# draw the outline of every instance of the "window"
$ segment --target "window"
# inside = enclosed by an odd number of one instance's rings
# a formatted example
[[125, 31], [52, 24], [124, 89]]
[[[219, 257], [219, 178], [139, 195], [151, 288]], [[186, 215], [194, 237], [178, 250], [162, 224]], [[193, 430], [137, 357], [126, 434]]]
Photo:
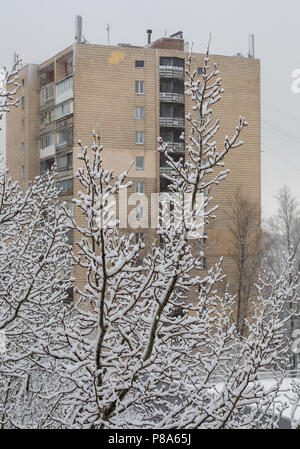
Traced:
[[23, 97], [22, 95], [21, 102], [21, 108], [24, 109], [25, 103], [24, 95]]
[[24, 132], [25, 130], [25, 121], [26, 120], [22, 119], [21, 124], [21, 131]]
[[58, 170], [69, 169], [73, 168], [72, 167], [72, 153], [67, 153], [66, 155], [59, 157], [57, 157], [57, 166]]
[[54, 158], [50, 158], [45, 160], [40, 161], [40, 174], [42, 174], [48, 170], [52, 170], [51, 169], [55, 161], [55, 159]]
[[59, 119], [65, 116], [73, 113], [73, 101], [69, 101], [60, 105], [56, 108], [56, 119]]
[[55, 110], [51, 110], [53, 111], [48, 111], [41, 114], [40, 119], [40, 125], [45, 125], [49, 123], [50, 123], [55, 120]]
[[73, 287], [71, 287], [67, 289], [67, 296], [64, 300], [64, 302], [67, 306], [67, 304], [71, 304], [73, 302], [74, 296], [74, 291]]
[[136, 144], [140, 145], [144, 144], [144, 131], [136, 131], [135, 142]]
[[25, 80], [23, 79], [22, 79], [22, 86], [23, 88], [25, 84]]
[[24, 179], [24, 165], [22, 165], [21, 168], [21, 178]]
[[200, 75], [204, 74], [205, 70], [203, 67], [198, 67], [198, 75]]
[[62, 146], [67, 144], [72, 140], [73, 136], [73, 130], [72, 126], [58, 131], [57, 136], [57, 147]]
[[21, 154], [24, 154], [24, 151], [25, 145], [23, 141], [21, 144]]
[[138, 94], [144, 94], [144, 81], [137, 81], [136, 79], [135, 84], [135, 93]]
[[144, 61], [138, 60], [136, 60], [135, 63], [135, 68], [144, 68]]
[[73, 89], [73, 77], [70, 77], [63, 80], [56, 84], [56, 96], [58, 96], [62, 94], [67, 91], [72, 91]]
[[52, 145], [54, 145], [54, 134], [48, 134], [42, 137], [41, 136], [40, 143], [40, 149], [44, 149]]
[[144, 156], [137, 156], [136, 159], [136, 169], [139, 170], [144, 170]]
[[144, 107], [142, 106], [139, 106], [135, 107], [135, 119], [140, 120], [140, 119], [144, 119]]
[[207, 268], [206, 261], [206, 257], [202, 256], [201, 259], [201, 261], [202, 269], [206, 269]]
[[69, 229], [67, 232], [67, 241], [68, 245], [73, 245], [73, 229]]
[[57, 181], [56, 186], [57, 184], [57, 188], [61, 190], [60, 194], [72, 194], [73, 192], [73, 179], [71, 178], [69, 179]]
[[65, 64], [65, 68], [66, 76], [68, 76], [72, 74], [73, 72], [73, 56], [69, 56], [66, 60]]
[[142, 219], [144, 215], [144, 210], [142, 206], [137, 206], [136, 209], [136, 219]]
[[144, 182], [137, 181], [139, 182], [136, 182], [135, 188], [135, 192], [138, 193], [143, 194], [144, 192]]
[[140, 242], [138, 241], [144, 242], [145, 238], [144, 237], [144, 233], [142, 232], [138, 232], [135, 234], [136, 240], [137, 245]]
[[43, 104], [50, 100], [54, 98], [54, 88], [52, 83], [51, 85], [50, 85], [46, 87], [41, 90], [41, 103]]

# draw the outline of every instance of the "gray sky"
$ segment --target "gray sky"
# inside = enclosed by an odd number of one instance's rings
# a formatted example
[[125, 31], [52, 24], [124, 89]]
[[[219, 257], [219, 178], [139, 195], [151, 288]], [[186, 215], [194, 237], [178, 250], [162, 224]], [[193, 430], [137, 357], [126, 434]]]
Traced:
[[[1, 10], [0, 41], [0, 65], [11, 65], [13, 51], [17, 51], [25, 63], [40, 63], [72, 43], [74, 39], [74, 18], [77, 13], [83, 16], [83, 34], [89, 42], [96, 44], [107, 44], [106, 24], [110, 24], [110, 43], [114, 45], [120, 42], [142, 45], [146, 43], [146, 29], [151, 28], [153, 32], [153, 40], [165, 34], [169, 35], [179, 30], [183, 30], [185, 40], [194, 43], [194, 50], [201, 53], [205, 50], [209, 33], [212, 33], [211, 53], [229, 55], [233, 55], [239, 52], [246, 54], [248, 50], [248, 33], [255, 33], [255, 57], [261, 59], [262, 77], [262, 200], [264, 216], [276, 212], [276, 202], [274, 196], [282, 185], [287, 184], [291, 189], [293, 195], [300, 198], [300, 93], [296, 94], [291, 91], [292, 78], [291, 74], [296, 69], [300, 69], [300, 28], [299, 24], [300, 10], [300, 0], [271, 1], [267, 0], [251, 0], [247, 2], [239, 0], [215, 0], [211, 2], [196, 0], [126, 0], [97, 1], [93, 0], [53, 0], [49, 3], [36, 0], [14, 0], [12, 4], [2, 1]], [[3, 136], [0, 136], [0, 144], [3, 145]]]

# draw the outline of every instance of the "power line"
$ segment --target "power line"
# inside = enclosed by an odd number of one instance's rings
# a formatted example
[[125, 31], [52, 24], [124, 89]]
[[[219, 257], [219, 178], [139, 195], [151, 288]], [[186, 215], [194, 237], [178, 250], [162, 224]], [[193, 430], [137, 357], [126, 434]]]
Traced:
[[262, 103], [262, 104], [278, 112], [283, 115], [288, 117], [298, 122], [300, 122], [300, 118], [298, 118], [288, 113], [284, 112], [277, 108], [271, 105], [267, 104], [263, 102]]
[[300, 172], [300, 169], [296, 167], [292, 164], [286, 159], [285, 159], [280, 155], [273, 149], [264, 144], [262, 144], [262, 147], [268, 150], [274, 154], [276, 156], [282, 161], [291, 167], [295, 170]]
[[266, 120], [262, 119], [262, 122], [268, 125], [274, 129], [276, 131], [280, 133], [291, 140], [299, 145], [300, 145], [300, 138], [299, 140], [296, 138], [292, 136], [285, 130], [281, 128], [277, 125], [270, 122]]

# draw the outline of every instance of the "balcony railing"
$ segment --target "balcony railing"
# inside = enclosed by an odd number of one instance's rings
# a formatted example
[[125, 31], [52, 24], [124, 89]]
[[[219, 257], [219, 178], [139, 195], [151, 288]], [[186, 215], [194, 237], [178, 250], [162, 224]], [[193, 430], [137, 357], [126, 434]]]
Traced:
[[184, 94], [164, 92], [160, 92], [160, 101], [167, 102], [180, 103], [184, 103]]
[[185, 149], [184, 148], [184, 143], [182, 142], [166, 142], [168, 146], [168, 149], [172, 149], [174, 152], [179, 153], [184, 153]]
[[161, 77], [170, 78], [184, 79], [184, 75], [185, 75], [184, 71], [184, 67], [172, 66], [160, 66], [160, 75]]
[[40, 158], [43, 158], [55, 155], [55, 146], [56, 145], [52, 144], [44, 148], [41, 148], [40, 150]]
[[163, 166], [160, 166], [160, 174], [165, 174], [170, 175], [172, 171], [172, 167], [166, 166], [167, 165]]
[[176, 127], [183, 128], [184, 126], [184, 118], [165, 117], [160, 117], [160, 126], [171, 127]]

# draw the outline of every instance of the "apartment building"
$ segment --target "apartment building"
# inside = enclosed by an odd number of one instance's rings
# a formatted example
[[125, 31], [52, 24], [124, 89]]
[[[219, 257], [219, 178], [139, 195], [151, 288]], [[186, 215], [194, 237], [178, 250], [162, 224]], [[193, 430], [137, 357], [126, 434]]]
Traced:
[[[174, 150], [174, 158], [185, 157], [185, 148], [180, 136], [185, 129], [185, 115], [191, 107], [184, 94], [184, 68], [187, 57], [182, 31], [152, 42], [149, 29], [148, 42], [143, 46], [134, 46], [129, 44], [109, 45], [94, 45], [82, 41], [81, 33], [77, 33], [75, 43], [41, 64], [27, 64], [21, 69], [19, 91], [20, 107], [14, 109], [7, 115], [6, 156], [7, 165], [13, 177], [25, 187], [31, 179], [49, 168], [56, 161], [61, 198], [69, 202], [79, 189], [75, 174], [81, 163], [76, 157], [78, 151], [77, 138], [87, 145], [92, 143], [91, 129], [99, 129], [103, 146], [103, 162], [105, 168], [113, 168], [116, 175], [124, 171], [134, 162], [128, 175], [133, 184], [128, 193], [129, 200], [122, 205], [129, 213], [134, 213], [139, 223], [138, 228], [130, 229], [128, 223], [124, 225], [125, 230], [136, 233], [136, 238], [142, 238], [148, 245], [157, 236], [151, 226], [150, 195], [154, 193], [167, 190], [167, 182], [163, 175], [168, 171], [164, 158], [157, 151], [157, 137], [161, 136]], [[220, 131], [216, 140], [221, 148], [225, 136], [233, 134], [240, 116], [245, 116], [249, 124], [243, 133], [244, 145], [239, 149], [233, 150], [226, 160], [226, 167], [230, 168], [230, 176], [213, 192], [214, 200], [220, 207], [209, 233], [209, 239], [213, 242], [207, 255], [207, 266], [215, 262], [221, 254], [225, 256], [224, 271], [229, 274], [233, 263], [226, 255], [226, 243], [229, 232], [225, 211], [227, 198], [238, 188], [243, 189], [249, 198], [260, 207], [261, 195], [260, 152], [260, 61], [253, 58], [211, 55], [211, 64], [217, 63], [221, 74], [224, 92], [222, 101], [215, 106], [215, 117], [220, 118]], [[205, 56], [201, 54], [193, 54], [193, 69], [200, 72]], [[145, 193], [149, 204], [138, 204], [135, 194]], [[80, 271], [73, 273], [79, 279], [83, 278]]]

